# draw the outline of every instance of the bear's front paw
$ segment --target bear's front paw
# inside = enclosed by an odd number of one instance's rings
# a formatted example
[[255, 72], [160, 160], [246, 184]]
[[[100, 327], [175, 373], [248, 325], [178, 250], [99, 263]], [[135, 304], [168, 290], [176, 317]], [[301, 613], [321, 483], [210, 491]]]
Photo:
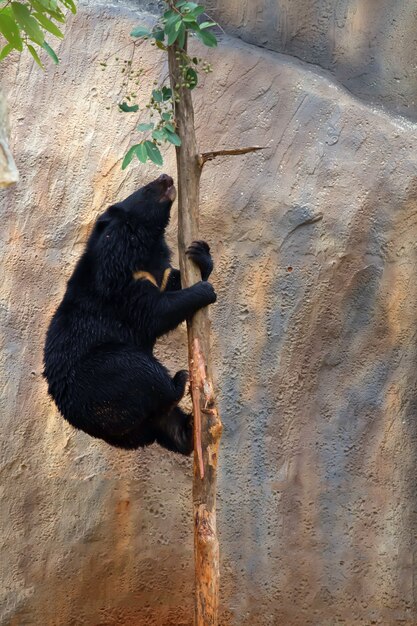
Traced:
[[187, 248], [186, 253], [189, 258], [198, 266], [201, 272], [202, 278], [205, 282], [208, 279], [213, 269], [213, 263], [212, 258], [210, 254], [210, 247], [205, 241], [199, 240], [197, 241], [193, 241], [191, 245]]
[[212, 284], [206, 281], [202, 281], [199, 283], [197, 283], [199, 290], [202, 294], [206, 305], [210, 304], [215, 303], [217, 299], [217, 295]]

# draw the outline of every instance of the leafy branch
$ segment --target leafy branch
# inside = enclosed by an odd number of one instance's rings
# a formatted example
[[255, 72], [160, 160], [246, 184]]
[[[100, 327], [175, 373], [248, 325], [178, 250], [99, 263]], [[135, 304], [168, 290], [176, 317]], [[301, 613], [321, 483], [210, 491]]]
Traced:
[[43, 65], [38, 53], [39, 49], [43, 50], [50, 56], [54, 63], [59, 63], [58, 56], [46, 40], [48, 33], [58, 38], [63, 38], [63, 34], [56, 23], [64, 23], [67, 9], [76, 14], [76, 6], [73, 0], [28, 0], [24, 2], [5, 0], [0, 0], [0, 43], [3, 38], [5, 43], [0, 52], [0, 62], [14, 49], [20, 53], [26, 48], [39, 66], [43, 69]]
[[[205, 8], [197, 3], [184, 0], [165, 0], [167, 9], [151, 29], [141, 25], [133, 29], [131, 36], [137, 39], [150, 40], [152, 45], [165, 52], [175, 44], [176, 50], [176, 59], [181, 72], [174, 86], [169, 87], [163, 83], [157, 88], [153, 90], [149, 101], [145, 108], [149, 110], [152, 118], [155, 114], [159, 118], [157, 122], [151, 121], [139, 124], [137, 128], [140, 132], [151, 132], [150, 136], [130, 147], [123, 160], [122, 169], [126, 168], [136, 156], [142, 164], [149, 160], [158, 165], [163, 165], [163, 158], [159, 147], [164, 143], [169, 143], [178, 147], [182, 144], [178, 132], [174, 112], [174, 104], [179, 101], [181, 89], [193, 90], [198, 84], [200, 71], [207, 73], [212, 71], [211, 64], [200, 57], [189, 55], [185, 48], [185, 43], [188, 36], [195, 37], [208, 47], [217, 47], [217, 38], [211, 29], [216, 26], [216, 22], [204, 20]], [[119, 105], [119, 109], [126, 113], [133, 113], [139, 111], [139, 105], [124, 102]]]

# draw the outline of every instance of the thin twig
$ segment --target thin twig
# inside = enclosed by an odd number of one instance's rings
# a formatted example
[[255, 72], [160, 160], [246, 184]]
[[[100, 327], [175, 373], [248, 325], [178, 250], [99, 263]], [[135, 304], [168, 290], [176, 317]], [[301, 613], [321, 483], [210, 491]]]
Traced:
[[206, 162], [214, 159], [219, 156], [227, 156], [240, 155], [257, 151], [266, 149], [266, 147], [252, 146], [253, 147], [248, 147], [232, 149], [228, 149], [213, 151], [199, 154], [198, 161], [201, 168], [202, 168]]

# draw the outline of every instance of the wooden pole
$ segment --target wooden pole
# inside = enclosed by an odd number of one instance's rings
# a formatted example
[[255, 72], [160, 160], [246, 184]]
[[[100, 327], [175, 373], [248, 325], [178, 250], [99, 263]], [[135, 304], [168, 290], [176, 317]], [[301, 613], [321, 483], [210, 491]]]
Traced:
[[[194, 416], [194, 474], [193, 491], [195, 570], [195, 626], [218, 626], [219, 586], [219, 547], [216, 524], [216, 489], [218, 450], [222, 427], [213, 389], [210, 354], [210, 323], [207, 308], [198, 312], [188, 323], [188, 346]], [[190, 90], [184, 87], [175, 87], [183, 82], [177, 56], [178, 49], [176, 44], [168, 48], [169, 68], [172, 89], [179, 92], [179, 99], [175, 104], [175, 115], [177, 130], [182, 142], [177, 150], [178, 196], [178, 237], [182, 286], [187, 287], [201, 280], [200, 271], [193, 262], [187, 259], [185, 251], [192, 241], [199, 239], [199, 193], [201, 169], [195, 134], [193, 102]]]
[[[194, 470], [193, 493], [195, 573], [195, 626], [218, 626], [219, 589], [219, 547], [216, 523], [216, 493], [218, 452], [222, 429], [222, 425], [213, 388], [210, 352], [210, 323], [207, 307], [197, 313], [187, 324], [190, 377], [194, 419]], [[199, 239], [199, 197], [201, 173], [205, 163], [218, 157], [244, 154], [265, 149], [257, 146], [213, 151], [200, 154], [197, 148], [194, 120], [194, 112], [191, 91], [185, 87], [180, 65], [181, 54], [177, 43], [168, 47], [169, 72], [172, 91], [179, 96], [174, 102], [176, 130], [181, 139], [181, 146], [176, 148], [178, 189], [178, 239], [182, 287], [187, 287], [201, 280], [200, 270], [187, 258], [185, 251], [192, 242]], [[186, 40], [183, 52], [188, 48]]]

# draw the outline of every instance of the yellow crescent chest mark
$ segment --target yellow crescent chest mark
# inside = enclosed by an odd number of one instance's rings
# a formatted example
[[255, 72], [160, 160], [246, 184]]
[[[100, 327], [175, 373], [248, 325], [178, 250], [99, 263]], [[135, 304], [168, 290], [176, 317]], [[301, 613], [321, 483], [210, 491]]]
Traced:
[[161, 285], [160, 290], [163, 291], [165, 290], [171, 273], [171, 268], [167, 268], [164, 272], [162, 281]]
[[158, 286], [157, 282], [155, 278], [151, 273], [144, 271], [138, 271], [133, 273], [133, 278], [136, 280], [147, 280], [154, 284], [154, 285], [158, 287]]
[[[134, 280], [148, 280], [157, 287], [159, 286], [156, 279], [150, 272], [142, 271], [138, 271], [133, 273]], [[164, 291], [166, 288], [170, 274], [171, 274], [171, 268], [167, 268], [164, 272], [162, 281], [160, 291]]]

